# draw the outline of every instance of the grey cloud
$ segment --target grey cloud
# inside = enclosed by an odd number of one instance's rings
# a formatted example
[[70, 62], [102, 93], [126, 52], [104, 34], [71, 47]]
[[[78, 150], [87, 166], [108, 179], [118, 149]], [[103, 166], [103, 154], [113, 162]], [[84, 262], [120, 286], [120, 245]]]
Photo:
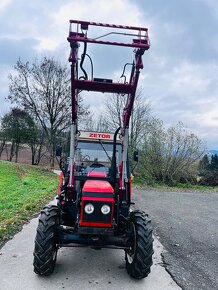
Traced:
[[38, 42], [38, 41], [34, 39], [22, 39], [18, 40], [7, 38], [0, 38], [0, 46], [1, 50], [0, 57], [0, 61], [1, 65], [13, 65], [17, 61], [19, 57], [23, 60], [30, 60], [34, 57], [36, 56], [36, 50], [35, 52], [34, 47]]
[[155, 0], [157, 1], [148, 2], [146, 6], [146, 13], [150, 15], [156, 15], [153, 17], [158, 17], [158, 21], [155, 21], [153, 27], [156, 39], [158, 39], [158, 46], [154, 48], [156, 52], [171, 58], [174, 61], [179, 58], [184, 58], [199, 62], [203, 62], [211, 59], [211, 53], [215, 59], [218, 55], [218, 52], [215, 45], [212, 43], [217, 35], [217, 19], [214, 12], [206, 2], [193, 0], [173, 1], [167, 1]]

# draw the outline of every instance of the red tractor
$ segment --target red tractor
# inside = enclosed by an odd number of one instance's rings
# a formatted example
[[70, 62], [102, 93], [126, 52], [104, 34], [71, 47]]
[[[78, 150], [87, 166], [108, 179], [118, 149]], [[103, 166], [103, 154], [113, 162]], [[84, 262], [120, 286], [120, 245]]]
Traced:
[[[69, 60], [71, 64], [71, 80], [72, 112], [70, 152], [66, 168], [62, 170], [59, 183], [57, 201], [57, 205], [46, 206], [42, 209], [35, 239], [34, 260], [34, 271], [40, 275], [48, 275], [52, 273], [55, 266], [58, 248], [64, 247], [88, 246], [95, 249], [108, 248], [121, 249], [125, 251], [126, 268], [129, 275], [137, 279], [145, 278], [149, 273], [152, 263], [153, 248], [152, 227], [148, 215], [141, 211], [131, 209], [131, 186], [132, 182], [128, 154], [129, 123], [133, 107], [136, 90], [140, 72], [143, 67], [142, 56], [149, 47], [148, 28], [97, 23], [84, 21], [70, 20], [70, 29], [68, 38], [71, 48]], [[78, 95], [82, 90], [89, 91], [113, 93], [126, 95], [126, 104], [123, 112], [122, 127], [117, 129], [114, 133], [90, 132], [78, 131]], [[93, 69], [90, 80], [83, 66], [86, 55], [87, 43], [91, 43], [122, 46], [134, 48], [135, 57], [132, 64], [125, 64], [122, 75], [124, 82], [114, 82], [110, 79], [93, 78]], [[113, 31], [94, 38], [88, 38], [88, 30], [94, 26], [101, 29], [109, 29]], [[126, 37], [135, 37], [129, 42], [117, 42], [111, 37], [120, 37], [122, 34], [122, 40]], [[131, 65], [130, 80], [126, 82], [125, 71], [127, 65]], [[80, 42], [84, 42], [84, 50], [79, 61], [78, 54]], [[79, 66], [84, 75], [78, 77]], [[134, 156], [135, 162], [139, 158], [135, 152]], [[105, 37], [106, 41], [101, 39]]]

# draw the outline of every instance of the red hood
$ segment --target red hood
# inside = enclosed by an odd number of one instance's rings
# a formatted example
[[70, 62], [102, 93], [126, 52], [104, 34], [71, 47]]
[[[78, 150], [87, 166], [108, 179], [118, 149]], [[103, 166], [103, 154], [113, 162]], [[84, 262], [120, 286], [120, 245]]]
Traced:
[[108, 181], [98, 180], [86, 180], [82, 190], [84, 192], [107, 193], [114, 193], [113, 187], [111, 185]]

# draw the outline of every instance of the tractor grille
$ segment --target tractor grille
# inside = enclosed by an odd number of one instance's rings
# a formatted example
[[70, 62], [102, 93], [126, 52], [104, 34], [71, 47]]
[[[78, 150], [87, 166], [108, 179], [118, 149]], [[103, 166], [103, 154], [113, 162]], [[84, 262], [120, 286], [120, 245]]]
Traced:
[[[91, 214], [87, 214], [84, 210], [83, 221], [86, 222], [105, 223], [110, 223], [111, 221], [112, 208], [112, 204], [111, 202], [93, 201], [84, 201], [84, 208], [85, 206], [85, 205], [90, 203], [93, 204], [94, 208], [94, 212]], [[101, 208], [103, 205], [107, 205], [110, 206], [110, 213], [105, 215], [106, 214], [102, 214], [101, 209]]]
[[[80, 221], [80, 226], [93, 227], [112, 227], [113, 214], [114, 210], [114, 198], [96, 197], [86, 196], [85, 198], [83, 195], [82, 202], [81, 212]], [[84, 209], [87, 204], [91, 204], [94, 206], [94, 210], [91, 214], [87, 214]], [[107, 214], [102, 214], [101, 209], [103, 205], [108, 205], [110, 208], [110, 212]]]

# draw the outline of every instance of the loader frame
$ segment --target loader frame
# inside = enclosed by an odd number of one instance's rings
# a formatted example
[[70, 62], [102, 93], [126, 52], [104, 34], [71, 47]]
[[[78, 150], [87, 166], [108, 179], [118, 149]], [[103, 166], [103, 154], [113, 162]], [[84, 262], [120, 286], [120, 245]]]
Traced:
[[[123, 144], [122, 173], [122, 183], [120, 186], [122, 190], [126, 190], [127, 176], [127, 156], [129, 127], [129, 123], [135, 98], [136, 91], [139, 78], [140, 71], [143, 67], [142, 56], [145, 51], [149, 49], [150, 45], [147, 28], [111, 24], [74, 20], [70, 20], [70, 24], [69, 35], [67, 39], [69, 41], [71, 49], [69, 60], [71, 64], [71, 90], [72, 112], [71, 137], [70, 148], [70, 161], [69, 166], [70, 176], [68, 186], [69, 192], [74, 187], [75, 179], [74, 173], [75, 167], [75, 147], [77, 142], [78, 134], [78, 95], [81, 90], [109, 93], [124, 94], [128, 95], [122, 118], [122, 125], [121, 132]], [[121, 82], [114, 82], [106, 80], [87, 79], [86, 77], [82, 79], [78, 77], [78, 53], [79, 43], [84, 43], [85, 47], [89, 43], [118, 46], [134, 48], [134, 57], [129, 82], [119, 83]], [[88, 38], [88, 32], [89, 28], [95, 26], [107, 28], [114, 30], [96, 38]], [[98, 39], [114, 34], [129, 36], [133, 36], [132, 42], [103, 41]]]

